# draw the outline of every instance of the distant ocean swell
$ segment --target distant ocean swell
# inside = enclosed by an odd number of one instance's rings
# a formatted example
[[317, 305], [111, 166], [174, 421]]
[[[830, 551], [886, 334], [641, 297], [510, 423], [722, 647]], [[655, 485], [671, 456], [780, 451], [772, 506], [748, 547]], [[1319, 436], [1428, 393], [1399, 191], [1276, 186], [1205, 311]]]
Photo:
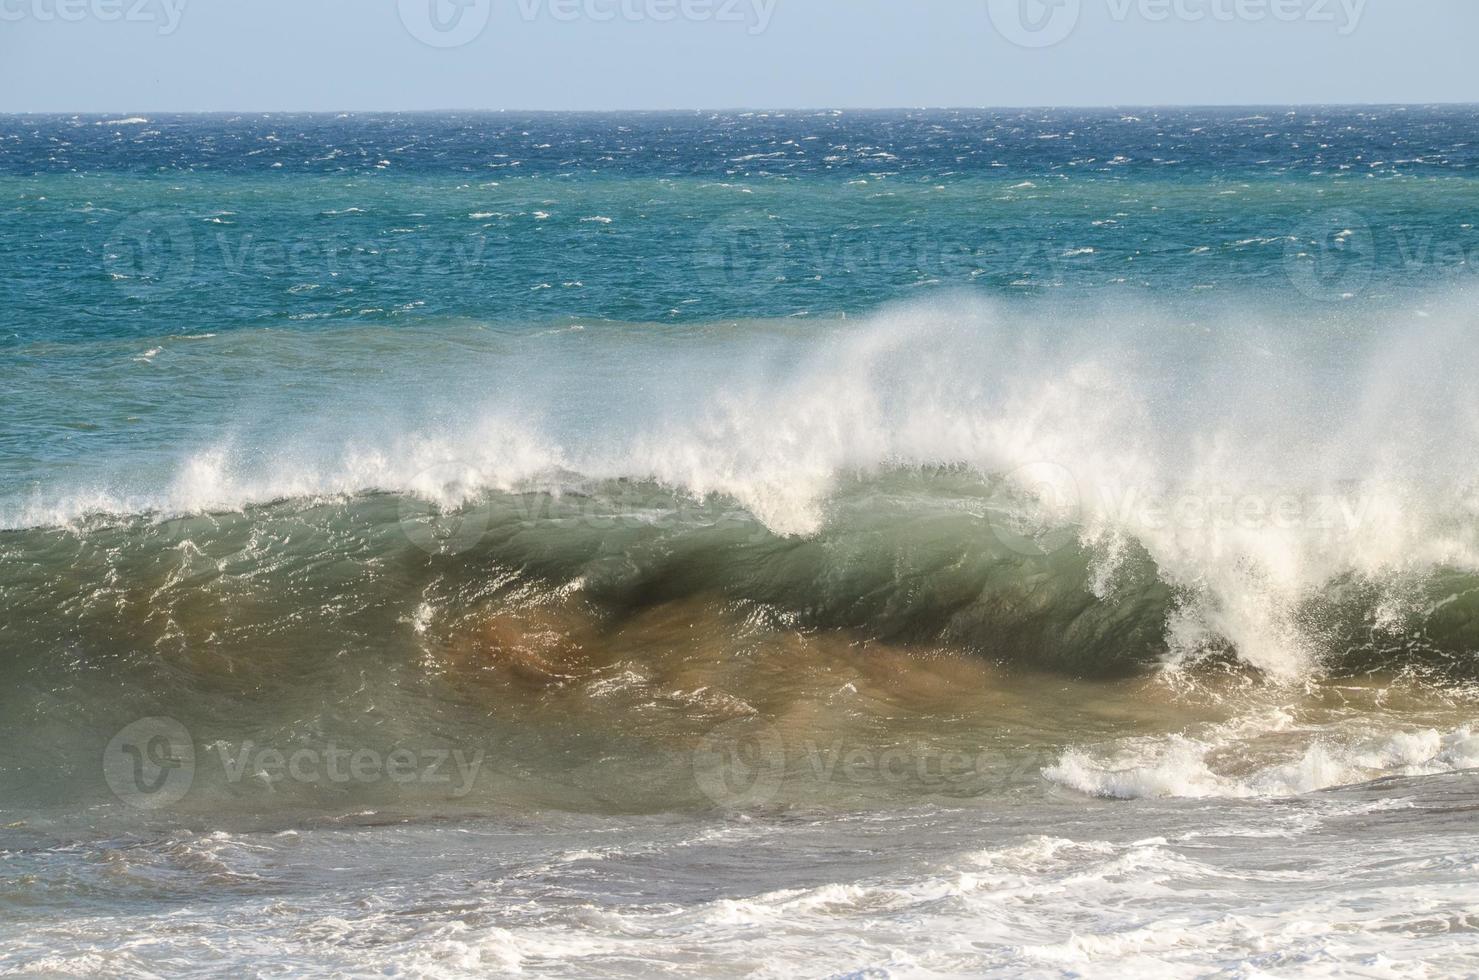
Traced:
[[[747, 309], [804, 285], [863, 277], [918, 286], [983, 286], [1031, 292], [1089, 285], [1122, 275], [1127, 257], [1146, 263], [1205, 261], [1223, 275], [1243, 262], [1277, 273], [1294, 296], [1323, 303], [1355, 300], [1408, 280], [1430, 290], [1473, 285], [1479, 249], [1472, 223], [1436, 229], [1387, 210], [1362, 210], [1357, 194], [1344, 206], [1303, 190], [1264, 234], [1250, 235], [1228, 215], [1209, 242], [1146, 237], [1130, 248], [1117, 236], [1115, 218], [1072, 230], [1043, 230], [1043, 217], [1007, 211], [965, 222], [936, 200], [917, 201], [924, 214], [897, 227], [878, 227], [876, 213], [854, 201], [855, 212], [814, 214], [785, 197], [719, 208], [710, 185], [682, 187], [697, 212], [718, 210], [722, 217], [685, 216], [663, 230], [642, 229], [685, 260], [694, 286], [733, 309]], [[509, 261], [529, 227], [559, 229], [561, 249], [619, 253], [639, 216], [597, 214], [603, 197], [594, 193], [557, 213], [539, 210], [538, 188], [528, 188], [533, 197], [503, 210], [444, 216], [436, 227], [411, 218], [399, 226], [395, 209], [415, 203], [391, 197], [380, 206], [320, 209], [313, 199], [295, 202], [295, 224], [281, 228], [215, 205], [208, 192], [190, 209], [153, 208], [129, 212], [87, 205], [100, 240], [96, 247], [100, 270], [121, 297], [148, 304], [166, 304], [213, 284], [258, 287], [284, 279], [301, 299], [333, 285], [415, 276], [444, 288], [483, 286], [586, 293], [588, 284], [579, 277], [522, 280]], [[977, 189], [999, 202], [1060, 204], [1028, 182]], [[1084, 190], [1085, 206], [1114, 207], [1112, 195], [1100, 200]], [[799, 209], [793, 218], [774, 213], [785, 204]]]

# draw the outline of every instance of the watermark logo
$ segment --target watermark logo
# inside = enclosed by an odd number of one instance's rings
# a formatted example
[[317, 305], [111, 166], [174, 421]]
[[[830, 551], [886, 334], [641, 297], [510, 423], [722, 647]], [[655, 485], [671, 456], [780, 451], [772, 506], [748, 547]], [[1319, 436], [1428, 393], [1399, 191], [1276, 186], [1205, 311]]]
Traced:
[[398, 785], [414, 784], [446, 788], [452, 797], [460, 799], [472, 791], [485, 757], [484, 749], [395, 747], [386, 752], [366, 747], [346, 748], [332, 743], [322, 746], [273, 747], [248, 741], [237, 746], [219, 742], [214, 746], [229, 786], [251, 779], [271, 790], [283, 781], [303, 785], [392, 783]]
[[108, 23], [156, 24], [159, 36], [171, 36], [180, 26], [187, 0], [0, 0], [0, 23], [13, 23], [28, 20], [44, 23], [61, 22], [74, 23], [90, 20]]
[[488, 26], [491, 18], [492, 0], [398, 0], [399, 16], [404, 27], [418, 41], [435, 48], [452, 48], [467, 45], [482, 35]]
[[[491, 523], [491, 507], [482, 491], [486, 485], [483, 475], [477, 468], [461, 462], [449, 461], [428, 468], [416, 476], [411, 483], [412, 493], [401, 495], [398, 504], [398, 522], [403, 532], [414, 545], [432, 555], [448, 556], [468, 552], [481, 542]], [[441, 505], [437, 500], [459, 500], [465, 503], [454, 505]]]
[[740, 719], [722, 724], [709, 732], [694, 751], [692, 760], [695, 782], [702, 793], [715, 803], [725, 807], [744, 808], [762, 805], [773, 800], [786, 774], [786, 746], [780, 734], [768, 725], [753, 719]]
[[772, 533], [748, 511], [738, 505], [689, 494], [655, 484], [639, 484], [626, 481], [585, 486], [570, 493], [555, 480], [532, 478], [521, 484], [495, 478], [476, 464], [451, 459], [424, 469], [407, 484], [397, 502], [399, 527], [414, 545], [429, 554], [443, 556], [460, 554], [478, 547], [498, 521], [500, 526], [547, 524], [582, 527], [602, 533], [659, 529], [724, 528], [750, 544], [770, 538]]
[[354, 236], [343, 232], [321, 235], [301, 233], [280, 237], [224, 230], [196, 231], [189, 215], [144, 210], [117, 224], [102, 244], [102, 270], [127, 294], [136, 298], [165, 298], [193, 285], [217, 281], [222, 277], [265, 280], [288, 275], [318, 284], [341, 276], [368, 277], [381, 273], [469, 277], [486, 272], [493, 260], [487, 255], [488, 237], [479, 234], [405, 240], [387, 230]]
[[177, 720], [160, 716], [141, 719], [120, 730], [107, 744], [103, 757], [103, 773], [108, 786], [119, 800], [133, 807], [152, 810], [173, 805], [183, 799], [190, 790], [195, 774], [195, 747], [189, 732]]
[[[740, 25], [752, 36], [767, 31], [779, 0], [515, 0], [514, 9], [519, 19], [526, 23], [548, 20], [560, 23], [587, 22], [604, 24], [612, 21], [667, 23], [676, 21]], [[449, 48], [464, 46], [474, 41], [486, 31], [491, 19], [491, 0], [398, 0], [400, 18], [407, 31], [416, 39], [432, 47]]]
[[1031, 557], [1047, 557], [1071, 545], [1078, 539], [1077, 525], [1081, 519], [1082, 499], [1079, 486], [1072, 473], [1060, 464], [1042, 461], [1019, 466], [996, 481], [989, 503], [988, 521], [997, 540], [1011, 551]]
[[196, 262], [195, 241], [188, 223], [181, 215], [150, 211], [133, 214], [117, 226], [103, 245], [103, 269], [126, 293], [137, 298], [163, 291], [168, 292], [184, 287], [192, 280]]
[[675, 21], [743, 25], [749, 35], [758, 35], [768, 29], [778, 0], [516, 0], [519, 14], [524, 21], [531, 22], [545, 17], [560, 22], [588, 21], [601, 23], [614, 21], [667, 23]]
[[160, 716], [141, 719], [123, 728], [107, 743], [102, 762], [104, 780], [119, 800], [138, 809], [155, 810], [173, 806], [186, 797], [203, 771], [209, 772], [211, 782], [274, 793], [283, 784], [306, 786], [389, 783], [443, 789], [456, 799], [471, 793], [482, 769], [486, 751], [479, 747], [416, 746], [394, 745], [386, 749], [357, 745], [346, 747], [333, 743], [263, 745], [251, 740], [238, 744], [215, 740], [198, 754], [191, 733], [176, 719]]
[[707, 290], [749, 300], [767, 290], [844, 277], [871, 280], [966, 283], [984, 281], [1015, 289], [1039, 289], [1060, 283], [1066, 256], [1019, 227], [874, 229], [860, 222], [839, 222], [831, 227], [790, 225], [765, 211], [739, 210], [704, 226], [693, 240], [692, 259], [697, 275]]
[[[1347, 36], [1357, 30], [1367, 0], [1103, 0], [1108, 21], [1119, 25], [1133, 20], [1144, 24], [1177, 23], [1302, 23], [1333, 26], [1339, 36]], [[1026, 48], [1046, 48], [1066, 39], [1080, 23], [1083, 0], [986, 0], [988, 13], [995, 30], [1010, 43]]]
[[765, 213], [734, 213], [711, 223], [700, 232], [694, 245], [699, 274], [714, 290], [750, 295], [771, 288], [785, 279], [789, 245], [783, 224]]
[[923, 741], [888, 741], [860, 740], [843, 735], [809, 737], [787, 742], [775, 728], [753, 717], [722, 723], [703, 738], [693, 755], [694, 780], [705, 796], [720, 806], [740, 809], [773, 802], [787, 778], [803, 791], [842, 784], [882, 791], [934, 792], [946, 795], [975, 795], [981, 792], [1008, 792], [1035, 781], [1053, 756], [1038, 746], [1009, 747], [952, 745]]
[[1376, 263], [1376, 245], [1371, 227], [1360, 214], [1349, 210], [1333, 210], [1316, 215], [1301, 223], [1288, 238], [1285, 248], [1284, 265], [1290, 281], [1299, 292], [1314, 299], [1330, 301], [1354, 297], [1370, 282]]
[[1112, 527], [1138, 537], [1168, 531], [1213, 532], [1203, 542], [1215, 556], [1243, 546], [1241, 537], [1220, 532], [1299, 531], [1327, 537], [1352, 535], [1395, 512], [1401, 505], [1398, 499], [1352, 482], [1327, 486], [1282, 489], [1276, 486], [1160, 485], [1078, 482], [1068, 468], [1056, 463], [1038, 461], [994, 478], [985, 516], [997, 540], [1013, 552], [1033, 557], [1046, 557]]
[[995, 29], [1004, 38], [1015, 45], [1026, 48], [1045, 48], [1059, 43], [1068, 37], [1077, 25], [1081, 14], [1081, 0], [986, 0], [988, 14]]

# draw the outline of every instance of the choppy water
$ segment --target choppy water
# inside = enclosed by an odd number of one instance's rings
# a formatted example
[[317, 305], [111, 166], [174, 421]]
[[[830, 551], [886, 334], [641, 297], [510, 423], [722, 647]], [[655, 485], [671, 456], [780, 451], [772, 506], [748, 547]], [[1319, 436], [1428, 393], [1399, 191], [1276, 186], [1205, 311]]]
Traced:
[[343, 117], [2, 118], [0, 135], [0, 970], [33, 974], [231, 972], [618, 975], [1399, 975], [1472, 973], [1479, 648], [1478, 400], [1471, 382], [1478, 116], [1473, 108]]

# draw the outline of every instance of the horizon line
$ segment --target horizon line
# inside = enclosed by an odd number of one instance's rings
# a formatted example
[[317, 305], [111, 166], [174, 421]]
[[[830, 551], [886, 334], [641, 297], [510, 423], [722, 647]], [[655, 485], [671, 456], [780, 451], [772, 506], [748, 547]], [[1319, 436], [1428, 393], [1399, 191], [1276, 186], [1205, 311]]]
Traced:
[[470, 107], [325, 109], [281, 108], [265, 109], [163, 109], [0, 110], [0, 117], [37, 116], [63, 116], [164, 115], [187, 116], [230, 115], [290, 115], [487, 114], [572, 115], [743, 113], [906, 112], [961, 111], [1100, 110], [1291, 109], [1455, 107], [1479, 107], [1479, 101], [1423, 101], [1409, 102], [1321, 102], [1095, 103], [1091, 104], [1053, 103], [1012, 105], [782, 106], [723, 106], [644, 108], [595, 108], [575, 109], [553, 108], [474, 108]]

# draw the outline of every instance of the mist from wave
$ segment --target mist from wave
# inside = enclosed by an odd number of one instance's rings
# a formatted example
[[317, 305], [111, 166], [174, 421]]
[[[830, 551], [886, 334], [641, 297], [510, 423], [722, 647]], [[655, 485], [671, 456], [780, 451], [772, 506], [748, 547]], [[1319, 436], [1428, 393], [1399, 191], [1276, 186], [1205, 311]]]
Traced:
[[1271, 309], [1059, 308], [1041, 304], [925, 303], [887, 308], [864, 321], [727, 323], [684, 329], [594, 323], [506, 331], [459, 323], [405, 333], [358, 330], [163, 340], [147, 365], [102, 355], [84, 369], [96, 382], [69, 412], [105, 422], [140, 392], [139, 371], [160, 397], [116, 439], [100, 432], [98, 454], [31, 466], [5, 488], [0, 516], [13, 529], [144, 514], [153, 519], [382, 492], [424, 501], [437, 513], [475, 507], [491, 493], [566, 501], [623, 495], [652, 524], [704, 507], [755, 521], [762, 536], [802, 541], [929, 516], [1007, 556], [1050, 559], [1066, 549], [1083, 558], [1082, 590], [1104, 607], [1145, 594], [1144, 569], [1172, 596], [1160, 609], [1170, 661], [1226, 650], [1275, 677], [1304, 675], [1356, 628], [1400, 638], [1415, 614], [1435, 613], [1467, 592], [1479, 559], [1472, 446], [1479, 413], [1465, 370], [1470, 319], [1462, 296], [1437, 298], [1427, 307], [1292, 324]]

